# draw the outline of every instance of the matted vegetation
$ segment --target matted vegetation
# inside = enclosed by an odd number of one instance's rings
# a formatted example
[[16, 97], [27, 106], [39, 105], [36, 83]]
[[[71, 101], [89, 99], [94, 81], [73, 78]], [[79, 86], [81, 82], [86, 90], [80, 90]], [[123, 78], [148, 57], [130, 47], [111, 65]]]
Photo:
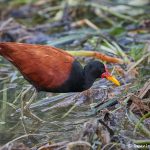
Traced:
[[34, 88], [29, 90], [30, 84], [26, 81], [15, 67], [0, 56], [0, 145], [2, 150], [36, 149], [41, 150], [79, 150], [90, 150], [127, 149], [150, 148], [150, 53], [150, 9], [148, 0], [133, 0], [129, 1], [119, 0], [114, 1], [88, 0], [30, 0], [15, 0], [11, 1], [5, 0], [0, 0], [0, 42], [7, 41], [49, 45], [55, 46], [66, 50], [72, 54], [84, 65], [92, 59], [98, 59], [102, 56], [91, 55], [91, 51], [115, 58], [120, 58], [116, 63], [110, 63], [108, 59], [103, 60], [107, 65], [112, 74], [116, 76], [121, 83], [121, 86], [117, 87], [103, 79], [97, 80], [90, 90], [80, 93], [65, 93], [59, 94], [40, 92], [30, 107], [33, 113], [45, 121], [39, 124], [29, 116], [28, 117], [21, 113], [22, 105], [23, 100], [26, 103], [31, 100], [34, 93]]

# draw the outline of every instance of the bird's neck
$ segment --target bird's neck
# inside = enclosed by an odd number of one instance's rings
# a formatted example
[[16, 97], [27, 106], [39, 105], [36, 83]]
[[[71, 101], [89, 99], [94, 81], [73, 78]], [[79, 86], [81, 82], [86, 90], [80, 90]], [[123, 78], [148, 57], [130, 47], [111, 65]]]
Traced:
[[88, 74], [84, 74], [84, 83], [83, 87], [85, 90], [91, 87], [96, 79], [96, 77], [95, 79], [92, 75]]

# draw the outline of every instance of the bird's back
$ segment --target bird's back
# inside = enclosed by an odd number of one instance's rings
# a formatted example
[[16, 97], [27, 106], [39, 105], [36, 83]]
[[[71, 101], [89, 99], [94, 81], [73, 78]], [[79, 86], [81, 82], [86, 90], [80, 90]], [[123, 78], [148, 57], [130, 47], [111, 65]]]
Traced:
[[0, 54], [12, 63], [14, 64], [27, 80], [33, 84], [34, 86], [40, 90], [40, 88], [56, 88], [63, 84], [68, 78], [71, 72], [72, 67], [72, 63], [73, 63], [75, 59], [71, 55], [64, 51], [60, 49], [54, 47], [48, 46], [39, 45], [27, 44], [19, 43], [7, 42], [3, 42], [1, 43], [0, 44]]

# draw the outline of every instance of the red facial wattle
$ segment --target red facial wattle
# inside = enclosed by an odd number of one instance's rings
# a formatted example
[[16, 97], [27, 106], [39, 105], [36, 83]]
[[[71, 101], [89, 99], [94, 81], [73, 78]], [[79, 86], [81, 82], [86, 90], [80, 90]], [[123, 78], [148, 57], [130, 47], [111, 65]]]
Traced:
[[105, 78], [110, 81], [114, 83], [115, 85], [120, 86], [120, 82], [113, 76], [109, 73], [107, 67], [105, 65], [105, 71], [101, 76], [101, 78]]

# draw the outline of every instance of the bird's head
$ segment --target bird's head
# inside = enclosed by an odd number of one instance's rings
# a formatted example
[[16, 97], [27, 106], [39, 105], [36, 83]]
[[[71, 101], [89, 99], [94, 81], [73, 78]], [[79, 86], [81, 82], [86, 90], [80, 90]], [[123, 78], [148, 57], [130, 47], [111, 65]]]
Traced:
[[89, 63], [88, 64], [86, 68], [94, 78], [105, 78], [110, 81], [114, 83], [115, 85], [119, 86], [120, 84], [120, 83], [115, 77], [110, 74], [106, 66], [107, 65], [105, 65], [101, 62], [97, 61], [93, 61]]

